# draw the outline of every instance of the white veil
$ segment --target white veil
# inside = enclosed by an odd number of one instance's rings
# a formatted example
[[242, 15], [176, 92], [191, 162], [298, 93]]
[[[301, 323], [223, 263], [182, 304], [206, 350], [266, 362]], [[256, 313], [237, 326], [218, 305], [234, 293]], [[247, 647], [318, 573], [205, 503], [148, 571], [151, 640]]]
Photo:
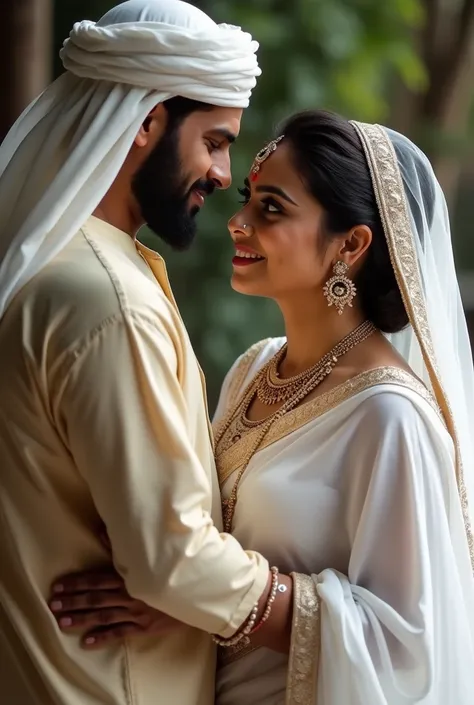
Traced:
[[111, 185], [124, 161], [143, 119], [158, 103], [177, 95], [219, 106], [246, 108], [260, 71], [256, 56], [258, 44], [238, 27], [217, 24], [198, 8], [179, 0], [128, 0], [110, 11], [97, 23], [86, 21], [75, 24], [60, 55], [67, 71], [27, 108], [11, 129], [0, 148], [0, 319], [13, 296], [63, 248], [95, 209]]
[[474, 508], [474, 425], [471, 420], [474, 409], [474, 372], [470, 342], [455, 270], [447, 208], [444, 195], [426, 156], [404, 136], [383, 127], [352, 122], [360, 137], [367, 158], [394, 269], [411, 324], [402, 332], [389, 336], [392, 343], [403, 356], [413, 370], [433, 391], [455, 445], [457, 482], [465, 530], [456, 547], [456, 551], [469, 551], [471, 565], [474, 570], [474, 545], [469, 507]]

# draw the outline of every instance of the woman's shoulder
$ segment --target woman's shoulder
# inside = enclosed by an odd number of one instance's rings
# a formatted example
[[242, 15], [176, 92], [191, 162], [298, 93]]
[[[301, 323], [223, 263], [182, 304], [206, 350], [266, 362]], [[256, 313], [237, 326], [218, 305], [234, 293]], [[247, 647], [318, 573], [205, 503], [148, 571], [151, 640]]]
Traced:
[[284, 344], [287, 338], [281, 337], [274, 338], [266, 338], [255, 343], [235, 361], [228, 373], [222, 386], [221, 393], [215, 417], [221, 417], [226, 410], [236, 403], [245, 389], [258, 372]]
[[334, 390], [335, 396], [341, 395], [347, 399], [353, 399], [352, 410], [358, 409], [357, 416], [363, 419], [364, 423], [373, 428], [382, 428], [388, 425], [400, 424], [404, 426], [416, 425], [419, 421], [433, 425], [445, 427], [445, 422], [441, 411], [431, 390], [419, 379], [412, 373], [400, 368], [387, 366], [364, 372], [350, 380], [344, 385]]
[[233, 386], [238, 390], [247, 385], [257, 373], [281, 348], [286, 343], [286, 338], [282, 337], [277, 337], [273, 338], [268, 338], [261, 340], [254, 344], [242, 355], [238, 358], [231, 369], [233, 380]]

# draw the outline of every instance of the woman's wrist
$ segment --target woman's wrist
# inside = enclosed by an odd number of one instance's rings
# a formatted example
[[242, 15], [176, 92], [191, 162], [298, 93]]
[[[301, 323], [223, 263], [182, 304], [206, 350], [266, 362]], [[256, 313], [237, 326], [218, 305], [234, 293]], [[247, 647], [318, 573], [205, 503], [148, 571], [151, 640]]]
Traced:
[[220, 646], [226, 648], [251, 643], [256, 646], [264, 646], [277, 651], [288, 652], [291, 638], [292, 604], [293, 583], [290, 576], [279, 574], [278, 568], [272, 566], [267, 582], [266, 588], [245, 622], [241, 627], [232, 637], [225, 639], [213, 634], [213, 640]]
[[[279, 574], [278, 579], [278, 583], [275, 598], [272, 604], [270, 614], [263, 624], [250, 635], [251, 643], [255, 646], [262, 646], [279, 652], [288, 653], [290, 645], [293, 610], [293, 582], [291, 576]], [[267, 600], [271, 590], [271, 584], [268, 591]]]

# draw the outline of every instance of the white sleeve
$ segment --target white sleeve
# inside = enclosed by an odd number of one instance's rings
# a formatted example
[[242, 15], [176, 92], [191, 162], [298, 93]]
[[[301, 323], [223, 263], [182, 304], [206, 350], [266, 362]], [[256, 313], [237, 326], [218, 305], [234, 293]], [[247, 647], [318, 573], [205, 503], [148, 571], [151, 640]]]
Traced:
[[394, 394], [381, 394], [367, 400], [365, 416], [358, 432], [347, 448], [347, 491], [345, 499], [345, 526], [351, 546], [348, 576], [329, 568], [315, 577], [320, 600], [321, 634], [317, 705], [405, 705], [417, 703], [428, 705], [468, 705], [474, 703], [474, 649], [468, 624], [466, 604], [450, 530], [449, 508], [454, 479], [454, 468], [451, 450], [435, 428], [405, 396]]

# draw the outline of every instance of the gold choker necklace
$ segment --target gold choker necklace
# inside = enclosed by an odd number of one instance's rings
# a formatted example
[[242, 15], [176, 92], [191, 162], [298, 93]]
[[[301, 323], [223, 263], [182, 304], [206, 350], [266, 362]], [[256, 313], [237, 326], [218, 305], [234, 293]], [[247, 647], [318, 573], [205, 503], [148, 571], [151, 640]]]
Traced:
[[269, 362], [265, 368], [256, 391], [259, 401], [268, 406], [287, 401], [310, 379], [317, 375], [321, 375], [323, 379], [329, 374], [337, 363], [338, 359], [373, 332], [374, 328], [372, 322], [366, 321], [345, 337], [330, 351], [325, 355], [313, 366], [294, 376], [283, 379], [279, 377], [279, 367], [288, 352], [286, 343], [281, 349]]

